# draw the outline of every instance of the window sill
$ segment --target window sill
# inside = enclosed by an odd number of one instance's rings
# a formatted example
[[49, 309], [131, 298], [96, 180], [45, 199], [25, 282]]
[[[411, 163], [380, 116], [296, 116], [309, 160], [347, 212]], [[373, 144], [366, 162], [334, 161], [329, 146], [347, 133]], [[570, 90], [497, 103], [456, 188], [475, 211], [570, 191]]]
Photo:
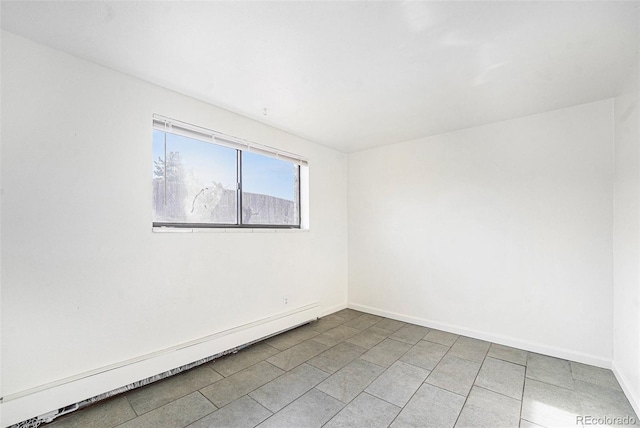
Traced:
[[300, 233], [309, 232], [309, 229], [280, 229], [258, 228], [189, 228], [167, 227], [152, 227], [152, 232], [155, 233]]

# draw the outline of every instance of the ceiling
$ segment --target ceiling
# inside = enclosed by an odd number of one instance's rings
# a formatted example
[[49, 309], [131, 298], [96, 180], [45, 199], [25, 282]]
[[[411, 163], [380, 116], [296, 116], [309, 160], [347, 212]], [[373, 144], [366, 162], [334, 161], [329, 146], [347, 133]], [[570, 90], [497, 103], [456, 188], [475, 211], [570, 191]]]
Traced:
[[637, 53], [638, 29], [638, 2], [375, 2], [371, 1], [295, 2], [122, 2], [118, 1], [22, 2], [2, 1], [2, 29], [241, 114], [346, 153], [612, 97]]

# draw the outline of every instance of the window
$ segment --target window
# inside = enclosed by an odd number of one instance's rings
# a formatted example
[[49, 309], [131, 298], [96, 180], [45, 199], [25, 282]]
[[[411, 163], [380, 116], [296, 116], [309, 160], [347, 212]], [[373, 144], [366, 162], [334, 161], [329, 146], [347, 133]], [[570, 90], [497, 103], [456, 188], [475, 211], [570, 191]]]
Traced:
[[152, 203], [154, 227], [241, 227], [300, 228], [301, 223], [300, 196], [300, 169], [308, 163], [301, 157], [160, 116], [154, 116], [152, 177], [153, 183], [153, 196]]

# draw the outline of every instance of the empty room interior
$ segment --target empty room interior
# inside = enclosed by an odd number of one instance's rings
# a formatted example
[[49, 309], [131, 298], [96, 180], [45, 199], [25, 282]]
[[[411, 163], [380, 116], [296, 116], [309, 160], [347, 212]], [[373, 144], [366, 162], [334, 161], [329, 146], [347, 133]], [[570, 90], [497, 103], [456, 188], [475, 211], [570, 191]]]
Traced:
[[449, 2], [391, 1], [275, 2], [1, 1], [0, 277], [1, 281], [0, 426], [5, 427], [107, 428], [160, 427], [511, 427], [640, 426], [640, 2], [630, 1], [499, 1]]

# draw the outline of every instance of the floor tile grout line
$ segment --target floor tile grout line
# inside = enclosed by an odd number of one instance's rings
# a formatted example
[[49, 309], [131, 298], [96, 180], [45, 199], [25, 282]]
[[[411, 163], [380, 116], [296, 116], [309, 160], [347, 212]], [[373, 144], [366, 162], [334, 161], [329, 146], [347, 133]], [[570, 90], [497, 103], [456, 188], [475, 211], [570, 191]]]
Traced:
[[[201, 395], [214, 406], [216, 410], [214, 410], [214, 412], [220, 409], [221, 407], [218, 406], [205, 395], [198, 390], [197, 392]], [[211, 413], [213, 413], [212, 411]]]
[[[357, 395], [359, 396], [364, 393], [375, 398], [385, 402], [386, 403], [394, 406], [399, 408], [401, 410], [406, 406], [406, 402], [404, 406], [400, 406], [385, 399], [371, 392], [366, 391], [366, 387], [365, 390], [361, 391], [361, 393]], [[412, 396], [413, 398], [413, 393]]]
[[425, 383], [426, 381], [426, 377], [425, 379], [411, 396], [407, 402], [404, 406], [402, 406], [400, 411], [389, 424], [388, 426], [391, 426], [402, 412], [411, 401], [419, 390], [420, 390]]
[[203, 419], [220, 410], [221, 409], [217, 406], [203, 394], [199, 392], [201, 391], [195, 391], [199, 393], [200, 393], [201, 396], [208, 401], [214, 406], [215, 410], [214, 410], [211, 412], [196, 420], [189, 423], [182, 428], [184, 428], [188, 427], [190, 425], [194, 424], [202, 419]]
[[490, 348], [490, 346], [489, 346], [479, 367], [473, 382], [472, 382], [464, 402], [457, 416], [456, 420], [453, 425], [454, 428], [456, 424], [457, 424], [462, 413], [466, 405], [472, 390], [475, 384], [486, 359]]
[[[298, 399], [294, 400], [290, 403], [289, 403], [284, 407], [277, 412], [271, 412], [271, 415], [264, 419], [264, 420], [253, 426], [254, 428], [259, 425], [265, 422], [270, 419], [278, 413], [282, 411], [288, 407], [290, 405]], [[300, 398], [299, 396], [298, 398]], [[248, 397], [248, 394], [247, 395]]]
[[[335, 347], [345, 341], [341, 341], [334, 345], [329, 347], [323, 351], [311, 357], [294, 367], [288, 370], [285, 370], [268, 362], [267, 359], [285, 351], [281, 351], [277, 354], [271, 356], [266, 359], [259, 361], [261, 362], [265, 362], [283, 371], [283, 373], [266, 383], [259, 386], [251, 391], [250, 391], [243, 395], [248, 397], [257, 402], [254, 398], [249, 395], [259, 389], [265, 385], [278, 379], [284, 376], [303, 364], [307, 364], [311, 367], [315, 368], [329, 375], [327, 378], [333, 374], [328, 373], [323, 370], [312, 365], [307, 363], [309, 360]], [[303, 396], [313, 389], [316, 389], [317, 385], [323, 382], [326, 378], [323, 381], [319, 382], [315, 385], [296, 398], [285, 406], [276, 412], [272, 412], [268, 408], [267, 410], [272, 413], [268, 418], [259, 423], [260, 424], [264, 422], [272, 417], [286, 408], [301, 397]], [[312, 340], [314, 338], [309, 338], [298, 343], [286, 349], [290, 349], [308, 340]], [[244, 370], [244, 369], [233, 374], [238, 373]], [[322, 343], [320, 343], [323, 345], [328, 346]], [[237, 399], [242, 398], [241, 396]], [[219, 408], [227, 407], [225, 406]], [[258, 364], [259, 362], [255, 364], [254, 365]], [[229, 377], [234, 376], [230, 375]], [[232, 404], [228, 403], [227, 405]], [[321, 392], [323, 391], [317, 390]], [[262, 405], [258, 402], [262, 407]], [[215, 407], [215, 403], [213, 403]]]
[[[448, 389], [442, 386], [435, 385], [427, 382], [430, 375], [435, 371], [437, 367], [448, 354], [453, 345], [452, 344], [448, 351], [442, 356], [438, 362], [431, 371], [429, 375], [423, 383], [436, 387], [443, 390], [457, 395], [462, 397], [466, 397], [469, 395], [463, 395], [456, 392]], [[480, 367], [472, 384], [472, 388], [474, 384], [484, 363], [486, 356], [484, 357], [482, 362], [474, 361], [462, 358], [454, 355], [450, 355], [450, 357], [457, 358], [469, 362], [475, 363], [479, 363]], [[488, 350], [487, 353], [488, 355]]]
[[[330, 346], [320, 342], [314, 341], [314, 342], [324, 346], [328, 346], [328, 348], [313, 356], [288, 370], [286, 370], [268, 361], [267, 360], [291, 349], [305, 342], [313, 341], [313, 337], [302, 341], [290, 347], [283, 351], [278, 352], [278, 353], [270, 356], [260, 362], [265, 361], [274, 366], [278, 368], [287, 372], [301, 365], [310, 359], [327, 351], [337, 345]], [[245, 369], [243, 369], [238, 371], [239, 372]]]
[[[130, 401], [129, 398], [128, 394], [124, 393], [124, 397], [127, 403], [132, 410], [134, 412], [132, 413], [136, 415], [137, 418], [139, 416], [133, 407], [133, 406]], [[115, 426], [111, 428], [114, 428], [118, 425]], [[132, 418], [135, 419], [135, 418], [136, 417]]]
[[[325, 370], [310, 363], [308, 362], [312, 359], [316, 357], [313, 357], [311, 358], [302, 364], [307, 364], [319, 370], [328, 375], [328, 377], [334, 374], [335, 372], [334, 373], [330, 373]], [[341, 368], [336, 371], [336, 372], [340, 370], [342, 367]]]
[[[400, 410], [390, 423], [386, 426], [389, 427], [395, 422], [398, 417], [420, 389], [422, 387], [433, 370], [430, 370], [426, 378], [421, 383], [404, 405], [400, 409]], [[414, 348], [418, 344], [414, 345], [395, 361], [401, 361], [402, 356], [403, 357]], [[442, 356], [438, 362], [434, 368], [434, 369], [444, 356]], [[425, 335], [425, 338], [428, 333], [428, 331]], [[413, 365], [412, 365], [414, 367], [418, 367]], [[408, 363], [404, 363], [407, 364], [412, 364]], [[383, 374], [380, 375], [379, 377]], [[394, 403], [389, 403], [392, 404]]]
[[[272, 415], [271, 415], [267, 418], [254, 427], [259, 425], [265, 422], [286, 409], [292, 405], [298, 400], [308, 393], [312, 390], [315, 389], [319, 392], [328, 396], [342, 403], [344, 403], [329, 394], [326, 393], [316, 388], [319, 383], [318, 383], [303, 394], [296, 398], [281, 409], [276, 412], [272, 412]], [[346, 406], [345, 404], [336, 414], [343, 410]]]
[[[283, 369], [284, 373], [262, 384], [238, 398], [236, 400], [242, 397], [242, 396], [247, 395], [247, 396], [251, 393], [255, 391], [263, 386], [268, 383], [280, 377], [284, 374], [289, 372], [288, 371], [284, 371]], [[210, 400], [209, 401], [215, 406], [219, 409], [220, 408], [224, 407], [229, 404], [233, 402], [234, 400], [229, 403], [228, 403], [223, 406], [218, 407], [217, 405]], [[265, 360], [264, 360], [260, 362], [265, 362], [280, 370], [283, 370], [278, 367], [270, 363]], [[201, 391], [201, 390], [196, 391], [200, 393], [201, 393], [204, 397], [208, 399]], [[220, 381], [223, 380], [222, 378]]]
[[[327, 424], [333, 419], [348, 406], [361, 394], [365, 391], [363, 389], [363, 391], [347, 403], [335, 414], [327, 421], [320, 426], [323, 427]], [[338, 399], [339, 398], [334, 397], [327, 393], [322, 391], [318, 390], [342, 403], [345, 403]]]
[[[326, 425], [328, 423], [338, 414], [359, 396], [363, 393], [366, 393], [366, 389], [391, 367], [391, 366], [385, 368], [367, 360], [362, 360], [372, 364], [373, 364], [383, 369], [383, 371], [364, 387], [362, 391], [358, 394], [351, 400], [350, 399], [349, 403], [345, 404], [345, 406], [330, 419], [324, 424], [322, 426]], [[400, 360], [403, 356], [413, 348], [413, 345], [411, 348], [404, 353], [397, 359], [392, 363], [392, 365], [396, 362]], [[397, 413], [400, 414], [400, 413], [404, 407], [403, 405], [400, 409], [400, 412]], [[361, 359], [361, 356], [357, 358], [353, 360], [352, 361], [352, 362], [358, 359]], [[390, 404], [395, 405], [392, 403], [390, 403], [385, 400], [381, 399], [382, 400]], [[375, 396], [373, 397], [380, 398], [376, 396]], [[367, 393], [369, 395], [373, 395], [368, 393]], [[328, 394], [326, 394], [330, 396], [332, 395]], [[338, 398], [334, 397], [332, 398], [336, 398], [336, 399]], [[340, 401], [339, 398], [338, 401]], [[347, 340], [346, 338], [345, 340]], [[398, 407], [397, 405], [396, 407]], [[343, 341], [344, 343], [344, 340]], [[415, 392], [414, 393], [415, 395]], [[413, 395], [412, 396], [413, 398]], [[408, 401], [407, 402], [408, 404]], [[397, 415], [396, 416], [397, 418]], [[394, 419], [395, 421], [395, 418]]]
[[[517, 363], [509, 360], [491, 355], [486, 355], [490, 358], [513, 364], [523, 367], [526, 367], [526, 363], [524, 364]], [[529, 351], [524, 351], [527, 352]]]
[[[267, 408], [258, 401], [252, 397], [247, 394], [246, 396], [258, 404], [258, 405], [266, 410], [272, 414], [268, 417], [270, 417], [278, 412], [274, 412]], [[265, 420], [267, 419], [269, 418], [265, 418]], [[261, 421], [260, 423], [262, 423]]]
[[[213, 360], [207, 363], [203, 366], [208, 366], [217, 373], [222, 376], [222, 378], [212, 383], [212, 384], [222, 380], [230, 377], [240, 372], [256, 365], [284, 351], [281, 351], [274, 347], [265, 343], [265, 341], [269, 339], [264, 339], [249, 346], [240, 350], [235, 353], [228, 354], [221, 357]], [[260, 360], [243, 368], [232, 373], [226, 376], [218, 371], [214, 368], [216, 362], [223, 358], [227, 358], [236, 355], [254, 345], [261, 344], [261, 343], [265, 344], [279, 352], [266, 358]], [[297, 344], [292, 346], [296, 346]]]
[[[210, 413], [208, 413], [199, 419], [196, 420], [186, 425], [184, 428], [189, 427], [187, 426], [192, 425], [199, 421], [200, 421], [209, 416], [210, 416], [219, 410], [221, 409], [210, 401], [212, 400], [209, 400], [209, 402], [215, 406], [216, 406], [216, 410]], [[206, 398], [208, 397], [203, 397]]]
[[[284, 352], [300, 344], [309, 340], [311, 340], [315, 337], [322, 335], [324, 333], [320, 333], [315, 330], [313, 330], [313, 332], [318, 333], [314, 335], [301, 340], [295, 343], [294, 344], [283, 349], [280, 349], [274, 346], [267, 343], [266, 342], [270, 339], [277, 337], [279, 335], [273, 336], [267, 339], [263, 339], [265, 344], [273, 348], [278, 351], [278, 353]], [[295, 332], [297, 328], [283, 333], [281, 334], [286, 334], [290, 332]], [[310, 324], [305, 324], [305, 325], [298, 327], [298, 328], [307, 326]], [[262, 341], [258, 343], [262, 343], [263, 341]]]
[[564, 390], [573, 392], [577, 393], [581, 393], [581, 392], [574, 389], [566, 388], [566, 387], [551, 383], [541, 380], [535, 378], [527, 377], [525, 372], [525, 381], [528, 379], [532, 381], [533, 381], [546, 384], [554, 387], [563, 389]]
[[[394, 418], [390, 423], [388, 426], [389, 428], [395, 422], [402, 412], [411, 401], [417, 393], [422, 387], [426, 382], [428, 378], [449, 351], [454, 344], [456, 343], [460, 336], [459, 335], [450, 346], [446, 353], [441, 357], [430, 372], [425, 379], [418, 388], [414, 392], [409, 399]], [[434, 385], [428, 384], [427, 382], [427, 385], [458, 395], [460, 395], [452, 392]], [[430, 333], [426, 333], [425, 336], [429, 334]], [[429, 330], [433, 332], [433, 329]], [[430, 342], [433, 343], [438, 343], [436, 342]], [[421, 340], [425, 340], [424, 338]], [[442, 345], [445, 346], [447, 345]], [[411, 350], [407, 351], [408, 352]], [[466, 398], [465, 401], [466, 403]]]
[[[395, 406], [399, 408], [400, 408], [400, 410], [394, 419], [390, 422], [389, 426], [394, 422], [397, 417], [411, 400], [420, 388], [424, 385], [424, 381], [423, 380], [413, 393], [411, 396], [403, 406], [398, 406], [397, 404], [393, 403], [390, 402], [385, 399], [374, 394], [366, 391], [366, 387], [361, 393], [366, 393], [369, 395], [379, 399], [387, 403]], [[383, 372], [379, 377], [382, 376]]]
[[[347, 340], [353, 336], [351, 336], [333, 345], [327, 345], [324, 343], [315, 341], [315, 342], [328, 347], [328, 348], [306, 360], [302, 363], [295, 367], [297, 367], [322, 354], [336, 347], [341, 343], [345, 342]], [[313, 340], [313, 337], [302, 341], [286, 349], [290, 349], [306, 341]], [[279, 354], [274, 354], [263, 361], [265, 361], [270, 358]], [[325, 371], [320, 368], [315, 367], [331, 375], [334, 373], [329, 373]], [[294, 369], [294, 367], [289, 370], [285, 371], [287, 372]], [[287, 350], [279, 352], [280, 353], [284, 352]], [[326, 332], [333, 330], [331, 329]], [[316, 367], [311, 364], [311, 366]], [[340, 326], [334, 327], [336, 328]], [[340, 324], [343, 325], [345, 324]], [[323, 334], [325, 333], [320, 333]], [[316, 337], [318, 336], [313, 336]]]
[[[527, 366], [525, 366], [525, 370], [522, 388], [522, 398], [520, 408], [518, 426], [519, 427], [521, 426], [522, 416], [524, 404], [524, 393], [526, 382], [527, 377], [526, 376], [527, 370]], [[527, 361], [528, 359], [528, 353], [527, 355]]]
[[367, 348], [356, 343], [350, 341], [354, 336], [355, 338], [355, 334], [352, 338], [347, 339], [343, 342], [345, 343], [349, 343], [351, 344], [362, 348], [365, 349], [365, 352], [372, 348], [376, 346], [387, 338], [389, 337], [386, 337], [380, 341], [374, 344], [371, 348]]
[[[117, 428], [122, 426], [135, 419], [140, 418], [154, 411], [169, 405], [180, 399], [192, 394], [197, 393], [203, 398], [213, 405], [215, 410], [202, 417], [205, 417], [220, 409], [198, 390], [197, 390], [175, 400], [173, 400], [151, 411], [143, 413], [143, 414], [136, 417], [123, 422], [113, 427], [113, 428]], [[203, 418], [199, 418], [196, 420], [188, 423], [181, 428], [183, 428], [196, 422]]]
[[483, 390], [499, 395], [503, 397], [518, 401], [523, 401], [520, 399], [518, 399], [496, 391], [490, 389], [486, 387], [481, 386], [474, 383], [472, 386], [472, 387], [476, 387]]
[[[160, 379], [159, 381], [144, 385], [140, 388], [133, 389], [129, 391], [123, 393], [132, 409], [135, 414], [139, 417], [167, 405], [168, 404], [178, 400], [196, 392], [200, 392], [201, 389], [207, 388], [215, 383], [225, 379], [223, 375], [217, 372], [222, 378], [208, 384], [202, 387], [186, 393], [183, 395], [176, 396], [175, 398], [168, 402], [162, 405], [146, 411], [147, 412], [138, 413], [129, 400], [130, 391], [131, 392], [145, 388], [150, 387], [154, 385], [160, 385], [160, 383], [166, 380], [167, 381], [171, 379], [178, 379], [177, 375], [179, 376], [192, 370], [197, 368], [206, 367], [205, 364], [201, 366], [197, 366], [183, 372], [177, 373], [164, 379]], [[212, 370], [214, 368], [208, 367]]]
[[420, 340], [423, 341], [425, 341], [430, 343], [437, 344], [444, 346], [446, 346], [450, 348], [454, 344], [450, 345], [444, 344], [440, 342], [437, 342], [424, 338]]
[[366, 393], [368, 395], [386, 402], [386, 403], [391, 404], [397, 407], [399, 407], [398, 406], [391, 403], [365, 391], [366, 389], [370, 384], [365, 387], [365, 388], [346, 404], [345, 405], [344, 402], [337, 398], [327, 393], [320, 390], [317, 390], [331, 397], [344, 404], [344, 405], [341, 409], [326, 422], [320, 427], [324, 427], [327, 424], [354, 401], [361, 395]]
[[520, 423], [523, 420], [524, 420], [532, 424], [532, 425], [539, 426], [541, 428], [547, 428], [546, 426], [540, 425], [531, 421], [527, 419], [523, 419], [521, 417]]
[[[461, 356], [455, 355], [450, 355], [453, 357], [457, 358], [470, 362], [478, 363], [479, 361], [469, 359]], [[488, 349], [481, 363], [482, 364], [484, 364], [484, 361], [488, 354], [489, 350], [490, 349]], [[451, 346], [445, 355], [449, 353], [453, 347], [455, 345], [451, 345]], [[490, 344], [491, 344], [494, 342], [489, 342], [483, 341]], [[462, 337], [467, 337], [465, 336], [459, 336]], [[494, 357], [489, 357], [492, 358]]]
[[[581, 396], [588, 396], [589, 394], [585, 392], [575, 389], [570, 389], [560, 385], [554, 384], [537, 379], [528, 377], [525, 376], [525, 383], [527, 379], [532, 381], [545, 384], [553, 387], [562, 389], [577, 394]], [[610, 391], [621, 392], [624, 394], [624, 392], [593, 383], [585, 381], [581, 381], [589, 384], [610, 390]], [[554, 358], [556, 357], [551, 357]], [[625, 397], [626, 399], [626, 394]]]
[[[326, 350], [321, 353], [314, 356], [305, 361], [303, 364], [305, 363], [322, 371], [330, 376], [336, 373], [346, 366], [366, 353], [366, 351], [356, 357], [339, 368], [334, 372], [330, 373], [326, 371], [319, 367], [314, 366], [313, 364], [309, 363], [310, 360], [315, 358], [332, 349], [336, 347], [341, 343], [350, 343], [345, 340], [341, 342]], [[357, 346], [359, 345], [355, 345], [353, 346]]]
[[[265, 406], [261, 404], [258, 400], [250, 396], [250, 394], [256, 391], [266, 385], [276, 380], [277, 378], [273, 380], [266, 383], [245, 395], [249, 397], [260, 404], [272, 413], [275, 414], [279, 412], [284, 409], [285, 406], [280, 409], [277, 411], [272, 411]], [[287, 405], [290, 404], [310, 391], [310, 390], [315, 388], [327, 378], [324, 378], [324, 379], [318, 382], [312, 386], [297, 397], [293, 399], [290, 403], [287, 403]], [[285, 374], [290, 372], [288, 371], [289, 372], [285, 372]], [[302, 364], [306, 364], [306, 361], [305, 363]]]
[[[530, 377], [525, 377], [525, 379], [530, 379], [530, 380], [542, 383], [573, 392], [584, 395], [585, 393], [576, 389], [572, 389], [559, 385], [547, 382], [546, 381]], [[608, 390], [618, 392], [624, 392], [622, 390], [613, 388], [586, 380], [583, 380], [572, 378], [575, 386], [575, 381], [581, 382], [607, 389]], [[550, 358], [555, 358], [554, 356]]]
[[432, 387], [437, 388], [448, 393], [453, 394], [460, 397], [465, 398], [467, 397], [467, 395], [463, 395], [459, 393], [449, 390], [441, 386], [436, 385], [429, 383], [425, 380], [426, 381], [422, 383]]
[[[172, 379], [179, 379], [179, 376], [197, 368], [207, 367], [204, 364], [203, 365], [194, 367], [194, 368], [176, 374], [149, 384], [122, 393], [127, 400], [127, 402], [132, 409], [136, 415], [136, 417], [140, 417], [166, 405], [176, 401], [189, 395], [195, 392], [200, 392], [200, 390], [208, 387], [221, 380], [225, 379], [224, 375], [221, 379], [217, 380], [202, 387], [175, 397], [170, 401], [164, 404], [149, 410], [145, 412], [139, 413], [131, 403], [129, 398], [131, 394], [135, 391], [140, 391], [145, 390], [149, 387], [156, 385], [160, 385], [162, 382], [171, 380]], [[220, 373], [216, 372], [217, 373], [222, 376]]]
[[[221, 374], [216, 371], [216, 373], [217, 373], [223, 376], [223, 378], [216, 381], [208, 385], [198, 389], [198, 391], [199, 391], [208, 387], [214, 384], [229, 378], [255, 366], [260, 363], [265, 362], [281, 370], [283, 370], [273, 364], [272, 364], [267, 361], [268, 358], [272, 358], [270, 356], [255, 363], [241, 369], [227, 376], [225, 376]], [[274, 356], [278, 354], [275, 354], [271, 356]]]
[[200, 393], [200, 392], [199, 388], [195, 390], [187, 393], [183, 395], [178, 396], [170, 401], [166, 403], [145, 412], [139, 414], [135, 411], [135, 407], [134, 409], [135, 414], [136, 412], [137, 417], [141, 417], [160, 408], [161, 408], [178, 400], [196, 392]]
[[[320, 426], [323, 427], [327, 424], [333, 419], [349, 405], [357, 398], [360, 394], [359, 394], [347, 403], [345, 404], [341, 400], [337, 398], [332, 396], [332, 395], [318, 389], [318, 391], [319, 391], [333, 398], [343, 404], [345, 405], [327, 421]], [[318, 388], [313, 387], [316, 389]]]
[[[399, 359], [395, 362], [401, 362], [404, 364], [409, 365], [415, 368], [428, 371], [430, 373], [426, 376], [428, 377], [435, 368], [435, 366], [434, 365], [434, 369], [429, 369], [422, 367], [416, 365], [409, 362], [404, 361], [400, 359]], [[436, 365], [440, 363], [441, 358]], [[422, 383], [426, 382], [426, 377], [424, 381]]]

